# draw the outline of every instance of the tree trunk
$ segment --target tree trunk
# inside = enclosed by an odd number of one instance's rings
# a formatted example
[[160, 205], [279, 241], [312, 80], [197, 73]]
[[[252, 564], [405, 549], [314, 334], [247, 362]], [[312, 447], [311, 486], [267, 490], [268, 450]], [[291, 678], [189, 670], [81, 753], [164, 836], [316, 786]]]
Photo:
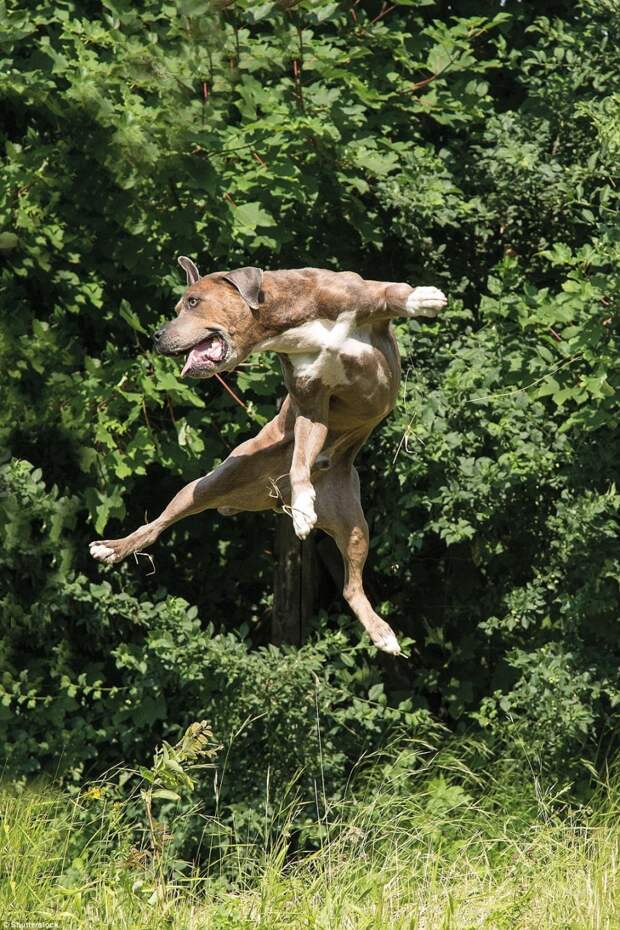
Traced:
[[275, 644], [289, 643], [295, 645], [301, 645], [307, 632], [309, 621], [314, 611], [317, 589], [317, 569], [314, 533], [307, 539], [302, 542], [296, 537], [291, 518], [286, 514], [277, 514], [276, 521], [274, 588], [271, 641]]

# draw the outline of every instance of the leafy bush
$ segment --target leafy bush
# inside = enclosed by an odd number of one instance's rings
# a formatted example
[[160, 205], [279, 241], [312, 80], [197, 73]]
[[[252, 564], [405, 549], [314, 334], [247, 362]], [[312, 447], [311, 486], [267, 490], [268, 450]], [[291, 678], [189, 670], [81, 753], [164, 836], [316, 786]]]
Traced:
[[[0, 196], [3, 314], [0, 334], [1, 432], [9, 493], [2, 497], [2, 729], [10, 772], [63, 771], [69, 777], [149, 755], [154, 742], [204, 715], [230, 750], [230, 804], [262, 795], [266, 765], [281, 780], [303, 765], [309, 791], [321, 758], [330, 792], [341, 792], [349, 764], [396, 726], [423, 727], [426, 711], [457, 729], [476, 724], [542, 746], [549, 765], [562, 766], [608, 742], [618, 699], [618, 493], [613, 483], [618, 457], [618, 238], [615, 169], [620, 140], [616, 105], [620, 39], [612, 2], [556, 0], [545, 8], [509, 0], [497, 11], [484, 0], [403, 3], [183, 4], [104, 5], [40, 0], [5, 15], [0, 83], [4, 178]], [[300, 651], [268, 646], [273, 553], [268, 515], [202, 516], [180, 525], [154, 551], [156, 573], [132, 562], [113, 573], [88, 561], [86, 540], [137, 525], [157, 513], [182, 483], [210, 469], [273, 412], [281, 385], [272, 359], [261, 359], [235, 376], [249, 406], [249, 418], [212, 382], [192, 387], [179, 379], [176, 363], [148, 354], [149, 334], [169, 314], [182, 285], [173, 264], [178, 251], [194, 255], [204, 270], [248, 264], [350, 268], [371, 277], [441, 285], [451, 296], [450, 308], [438, 324], [398, 326], [406, 374], [400, 406], [359, 457], [374, 548], [367, 578], [374, 598], [405, 637], [416, 641], [409, 663], [376, 658], [334, 607]]]
[[226, 750], [226, 764], [218, 797], [223, 808], [233, 805], [252, 820], [251, 810], [263, 800], [267, 783], [276, 791], [288, 783], [293, 772], [304, 772], [299, 788], [311, 799], [318, 780], [331, 798], [341, 792], [351, 765], [361, 754], [379, 745], [395, 727], [411, 734], [424, 732], [429, 724], [427, 712], [414, 710], [411, 699], [401, 695], [395, 706], [387, 703], [380, 672], [371, 656], [377, 651], [363, 640], [352, 642], [339, 630], [322, 631], [302, 648], [266, 646], [252, 649], [247, 626], [234, 632], [216, 632], [213, 623], [201, 622], [197, 608], [160, 590], [153, 601], [139, 598], [116, 577], [94, 583], [84, 576], [54, 570], [64, 557], [73, 527], [73, 503], [44, 488], [39, 471], [17, 460], [4, 468], [5, 496], [0, 503], [4, 515], [0, 564], [4, 576], [14, 580], [0, 606], [6, 621], [2, 641], [3, 672], [0, 687], [0, 738], [5, 747], [7, 775], [49, 773], [75, 781], [118, 764], [122, 759], [145, 762], [155, 740], [180, 734], [197, 715], [209, 719]]

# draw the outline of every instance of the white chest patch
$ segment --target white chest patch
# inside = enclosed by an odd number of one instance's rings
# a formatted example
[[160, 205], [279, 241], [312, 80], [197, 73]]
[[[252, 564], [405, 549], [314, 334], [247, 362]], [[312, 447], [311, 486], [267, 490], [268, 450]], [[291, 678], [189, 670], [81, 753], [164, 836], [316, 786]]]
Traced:
[[296, 376], [319, 379], [331, 387], [347, 384], [348, 380], [343, 362], [344, 358], [359, 358], [372, 350], [369, 328], [355, 326], [355, 312], [349, 313], [342, 313], [336, 321], [321, 319], [302, 324], [264, 342], [259, 349], [277, 351], [288, 355]]

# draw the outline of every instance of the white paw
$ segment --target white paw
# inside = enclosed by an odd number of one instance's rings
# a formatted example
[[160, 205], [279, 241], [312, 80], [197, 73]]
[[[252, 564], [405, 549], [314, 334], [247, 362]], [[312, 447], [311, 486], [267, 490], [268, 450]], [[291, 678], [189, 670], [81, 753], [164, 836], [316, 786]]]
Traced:
[[447, 299], [443, 292], [436, 287], [428, 286], [416, 287], [408, 297], [406, 301], [406, 309], [410, 316], [434, 317], [447, 305]]
[[401, 651], [398, 641], [390, 626], [386, 623], [376, 618], [375, 624], [368, 630], [373, 643], [377, 648], [387, 653], [394, 655], [399, 655]]
[[108, 563], [113, 563], [116, 559], [116, 554], [114, 550], [100, 542], [95, 541], [90, 543], [89, 548], [91, 556], [96, 559]]
[[395, 635], [393, 633], [381, 637], [379, 641], [374, 644], [383, 651], [389, 654], [395, 655], [399, 655], [401, 651], [398, 641]]
[[306, 538], [316, 524], [317, 520], [317, 515], [314, 507], [314, 503], [316, 495], [315, 489], [311, 486], [293, 495], [291, 506], [293, 523], [295, 532], [298, 538], [302, 540]]

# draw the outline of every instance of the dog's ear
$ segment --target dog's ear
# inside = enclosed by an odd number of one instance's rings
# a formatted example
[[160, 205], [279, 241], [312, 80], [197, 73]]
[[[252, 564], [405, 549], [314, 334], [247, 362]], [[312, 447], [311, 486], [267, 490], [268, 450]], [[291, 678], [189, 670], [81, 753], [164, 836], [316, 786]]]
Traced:
[[179, 256], [177, 260], [180, 266], [185, 270], [187, 279], [187, 287], [197, 282], [200, 278], [200, 274], [197, 267], [192, 260], [185, 256]]
[[230, 282], [236, 289], [244, 300], [252, 310], [258, 310], [260, 301], [259, 299], [261, 289], [263, 273], [261, 269], [254, 267], [244, 267], [227, 273], [224, 279]]

